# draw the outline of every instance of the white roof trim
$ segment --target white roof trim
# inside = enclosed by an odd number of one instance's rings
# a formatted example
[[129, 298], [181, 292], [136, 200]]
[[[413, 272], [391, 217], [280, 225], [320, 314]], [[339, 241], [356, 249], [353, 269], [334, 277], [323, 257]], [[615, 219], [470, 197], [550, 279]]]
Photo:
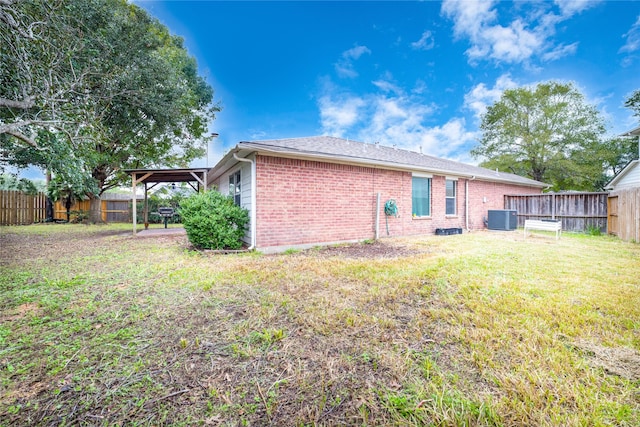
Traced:
[[613, 189], [622, 178], [633, 169], [640, 163], [640, 160], [633, 160], [608, 183], [605, 187], [605, 189]]
[[621, 136], [640, 136], [640, 127], [638, 127], [636, 128], [631, 130], [620, 135]]

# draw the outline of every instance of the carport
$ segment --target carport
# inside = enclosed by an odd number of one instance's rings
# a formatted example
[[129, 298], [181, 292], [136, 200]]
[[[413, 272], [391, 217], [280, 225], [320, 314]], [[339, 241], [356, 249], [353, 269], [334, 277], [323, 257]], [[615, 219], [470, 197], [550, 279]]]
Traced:
[[[166, 183], [187, 182], [197, 193], [202, 189], [207, 191], [207, 174], [210, 168], [187, 168], [183, 169], [127, 169], [124, 171], [132, 177], [132, 191], [135, 199], [138, 184], [144, 184], [144, 207], [145, 223], [148, 223], [148, 191], [161, 183]], [[136, 221], [137, 213], [137, 207], [135, 201], [133, 204], [133, 234], [136, 235], [137, 231], [137, 225]]]

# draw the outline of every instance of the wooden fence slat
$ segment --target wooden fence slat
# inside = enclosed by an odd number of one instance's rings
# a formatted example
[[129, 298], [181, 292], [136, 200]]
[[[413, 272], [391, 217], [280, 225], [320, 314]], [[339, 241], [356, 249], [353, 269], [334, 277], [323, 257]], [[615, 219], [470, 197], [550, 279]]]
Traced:
[[640, 188], [634, 188], [617, 191], [613, 193], [609, 196], [609, 203], [615, 207], [615, 211], [610, 214], [610, 222], [616, 224], [616, 228], [611, 231], [624, 241], [630, 241], [640, 243]]
[[24, 225], [42, 221], [46, 218], [46, 196], [43, 192], [35, 195], [27, 194], [13, 190], [0, 190], [0, 225]]
[[523, 195], [506, 195], [504, 202], [505, 209], [517, 210], [518, 216], [518, 226], [523, 227], [525, 219], [554, 219], [562, 221], [562, 230], [584, 232], [590, 227], [594, 227], [603, 231], [607, 231], [607, 199], [608, 193], [544, 193], [546, 194]]

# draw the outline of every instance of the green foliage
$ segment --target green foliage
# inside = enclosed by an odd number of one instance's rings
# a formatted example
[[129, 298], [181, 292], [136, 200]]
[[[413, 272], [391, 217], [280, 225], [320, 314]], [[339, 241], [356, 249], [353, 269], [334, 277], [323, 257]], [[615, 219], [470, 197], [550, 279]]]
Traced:
[[625, 103], [625, 107], [631, 108], [634, 112], [634, 116], [640, 117], [640, 90], [635, 90], [630, 96], [626, 102]]
[[[149, 212], [148, 221], [150, 223], [164, 223], [164, 217], [153, 213], [158, 211], [158, 207], [172, 207], [176, 212], [181, 203], [187, 196], [187, 194], [192, 194], [193, 190], [188, 187], [176, 187], [175, 191], [167, 186], [161, 188], [149, 195], [147, 200]], [[137, 201], [137, 223], [144, 223], [144, 201]], [[181, 223], [180, 216], [176, 214], [172, 217], [168, 218], [168, 223]]]
[[18, 178], [17, 176], [10, 174], [0, 174], [0, 189], [5, 190], [13, 190], [22, 192], [34, 195], [44, 190], [44, 184], [40, 181], [35, 182], [30, 180], [26, 178]]
[[86, 190], [91, 184], [91, 182], [79, 182], [81, 183], [66, 180], [61, 176], [55, 176], [50, 182], [47, 188], [47, 195], [53, 201], [68, 200], [70, 205], [72, 205], [74, 201], [81, 200], [86, 200]]
[[220, 107], [210, 105], [214, 90], [198, 75], [195, 59], [188, 54], [181, 39], [170, 34], [168, 29], [146, 13], [143, 9], [124, 0], [70, 0], [62, 2], [44, 2], [37, 0], [24, 0], [19, 2], [0, 2], [0, 38], [3, 48], [0, 52], [0, 163], [23, 167], [34, 164], [52, 172], [63, 182], [88, 195], [92, 201], [92, 210], [101, 193], [128, 180], [123, 170], [129, 168], [186, 166], [190, 161], [203, 155], [208, 125]]
[[184, 200], [180, 205], [179, 212], [190, 242], [196, 247], [204, 249], [240, 249], [242, 245], [241, 239], [243, 238], [249, 219], [248, 211], [234, 204], [233, 199], [214, 190], [198, 193]]
[[75, 223], [85, 223], [88, 221], [89, 217], [89, 212], [84, 210], [72, 210], [69, 212], [70, 218], [70, 222]]
[[601, 231], [600, 227], [599, 227], [592, 225], [587, 225], [585, 233], [592, 236], [598, 236], [602, 235], [602, 231]]
[[571, 84], [549, 82], [539, 84], [534, 88], [525, 87], [506, 90], [499, 101], [489, 107], [482, 119], [481, 127], [483, 134], [479, 146], [472, 150], [472, 155], [486, 159], [481, 165], [492, 169], [496, 168], [551, 184], [554, 190], [595, 190], [601, 181], [604, 170], [600, 138], [604, 131], [603, 120], [595, 107], [586, 103], [582, 94]]

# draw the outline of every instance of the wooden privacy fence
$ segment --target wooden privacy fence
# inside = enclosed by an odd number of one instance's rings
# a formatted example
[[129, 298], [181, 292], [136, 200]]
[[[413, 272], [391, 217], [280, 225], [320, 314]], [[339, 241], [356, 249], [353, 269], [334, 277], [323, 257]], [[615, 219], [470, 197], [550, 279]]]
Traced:
[[518, 226], [523, 227], [526, 219], [541, 219], [560, 220], [562, 224], [562, 230], [567, 231], [585, 232], [590, 228], [596, 228], [606, 233], [607, 227], [607, 205], [608, 193], [604, 192], [597, 193], [552, 193], [528, 195], [504, 195], [504, 209], [517, 210]]
[[[71, 218], [69, 219], [73, 220], [75, 216], [79, 213], [85, 213], [88, 215], [90, 208], [90, 200], [82, 200], [80, 201], [75, 201], [70, 208]], [[53, 218], [56, 220], [60, 220], [67, 221], [67, 210], [65, 206], [65, 200], [59, 200], [53, 203]]]
[[[128, 199], [116, 200], [101, 200], [101, 217], [103, 222], [131, 222], [130, 202]], [[76, 201], [70, 208], [71, 218], [72, 222], [80, 213], [88, 216], [90, 209], [90, 200], [83, 200], [81, 201]], [[67, 212], [64, 201], [56, 201], [54, 204], [54, 219], [59, 220], [67, 220]]]
[[[46, 221], [46, 196], [43, 192], [32, 196], [16, 190], [0, 190], [0, 225], [26, 225]], [[106, 222], [131, 222], [130, 199], [126, 197], [118, 199], [113, 196], [106, 200], [101, 200], [101, 212], [102, 220]], [[74, 203], [70, 208], [71, 220], [77, 219], [79, 215], [88, 216], [90, 205], [90, 200], [82, 200]], [[67, 221], [67, 211], [64, 201], [56, 201], [53, 205], [53, 220]]]
[[44, 221], [46, 217], [46, 197], [44, 193], [39, 193], [35, 195], [26, 194], [22, 192], [13, 190], [0, 190], [0, 225], [26, 225]]
[[640, 243], [640, 188], [631, 188], [633, 189], [622, 190], [611, 193], [608, 198], [608, 210], [609, 214], [608, 223], [608, 229], [609, 233], [617, 235], [622, 240]]

